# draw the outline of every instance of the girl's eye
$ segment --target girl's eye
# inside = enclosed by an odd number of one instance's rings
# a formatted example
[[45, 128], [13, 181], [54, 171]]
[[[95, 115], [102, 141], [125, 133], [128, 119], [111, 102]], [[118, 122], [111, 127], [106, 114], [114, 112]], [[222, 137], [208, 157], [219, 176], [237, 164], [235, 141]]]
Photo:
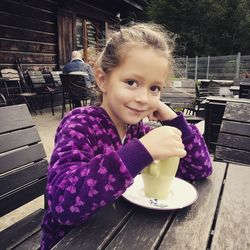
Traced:
[[127, 80], [127, 84], [130, 86], [137, 86], [137, 82], [134, 80]]
[[152, 92], [157, 93], [161, 91], [161, 88], [158, 86], [151, 86], [150, 89]]

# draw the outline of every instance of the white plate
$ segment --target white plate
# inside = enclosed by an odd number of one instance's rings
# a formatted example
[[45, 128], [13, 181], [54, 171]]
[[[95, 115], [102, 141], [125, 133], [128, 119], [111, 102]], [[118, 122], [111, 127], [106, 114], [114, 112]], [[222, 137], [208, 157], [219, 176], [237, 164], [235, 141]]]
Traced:
[[143, 207], [151, 209], [162, 210], [168, 210], [179, 209], [190, 205], [196, 201], [198, 197], [198, 194], [194, 186], [187, 182], [183, 180], [178, 178], [174, 178], [168, 198], [164, 200], [160, 200], [152, 198], [149, 198], [145, 196], [143, 188], [143, 184], [141, 175], [135, 176], [134, 182], [126, 191], [122, 196], [130, 202]]

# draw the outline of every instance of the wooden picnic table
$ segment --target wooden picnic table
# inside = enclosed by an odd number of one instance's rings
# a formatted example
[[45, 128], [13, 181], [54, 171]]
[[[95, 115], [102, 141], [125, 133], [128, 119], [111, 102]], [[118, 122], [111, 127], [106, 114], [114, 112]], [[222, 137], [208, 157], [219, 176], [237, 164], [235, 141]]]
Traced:
[[213, 174], [205, 180], [195, 181], [193, 184], [197, 189], [199, 196], [196, 202], [188, 207], [176, 210], [167, 210], [161, 211], [144, 208], [133, 204], [121, 197], [114, 203], [102, 209], [87, 221], [74, 229], [59, 242], [53, 249], [129, 249], [175, 249], [200, 249], [233, 249], [249, 249], [250, 245], [250, 239], [249, 235], [250, 227], [250, 195], [249, 188], [250, 168], [242, 165], [228, 164], [220, 162], [213, 162]]

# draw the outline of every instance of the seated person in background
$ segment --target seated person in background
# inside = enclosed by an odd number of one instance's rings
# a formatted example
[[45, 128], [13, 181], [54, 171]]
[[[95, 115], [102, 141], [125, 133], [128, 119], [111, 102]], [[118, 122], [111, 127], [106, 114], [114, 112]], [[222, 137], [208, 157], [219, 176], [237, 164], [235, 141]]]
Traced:
[[[90, 65], [86, 63], [83, 61], [81, 53], [78, 51], [74, 51], [72, 52], [71, 61], [65, 65], [63, 69], [63, 73], [68, 74], [81, 74], [86, 73], [86, 75], [84, 74], [86, 80], [86, 84], [89, 89], [95, 82], [93, 71]], [[74, 108], [76, 107], [80, 107], [81, 105], [81, 101], [76, 99], [72, 98], [72, 100]]]

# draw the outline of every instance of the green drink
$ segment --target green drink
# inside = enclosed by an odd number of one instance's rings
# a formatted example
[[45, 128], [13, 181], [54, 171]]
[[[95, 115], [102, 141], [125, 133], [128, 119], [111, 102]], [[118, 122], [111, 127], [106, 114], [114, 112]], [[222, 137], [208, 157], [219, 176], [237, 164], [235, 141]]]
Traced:
[[164, 160], [156, 161], [144, 169], [141, 174], [144, 186], [144, 191], [146, 196], [150, 198], [161, 199], [166, 199], [169, 195], [172, 182], [176, 174], [179, 164], [179, 158], [177, 157], [170, 157]]

